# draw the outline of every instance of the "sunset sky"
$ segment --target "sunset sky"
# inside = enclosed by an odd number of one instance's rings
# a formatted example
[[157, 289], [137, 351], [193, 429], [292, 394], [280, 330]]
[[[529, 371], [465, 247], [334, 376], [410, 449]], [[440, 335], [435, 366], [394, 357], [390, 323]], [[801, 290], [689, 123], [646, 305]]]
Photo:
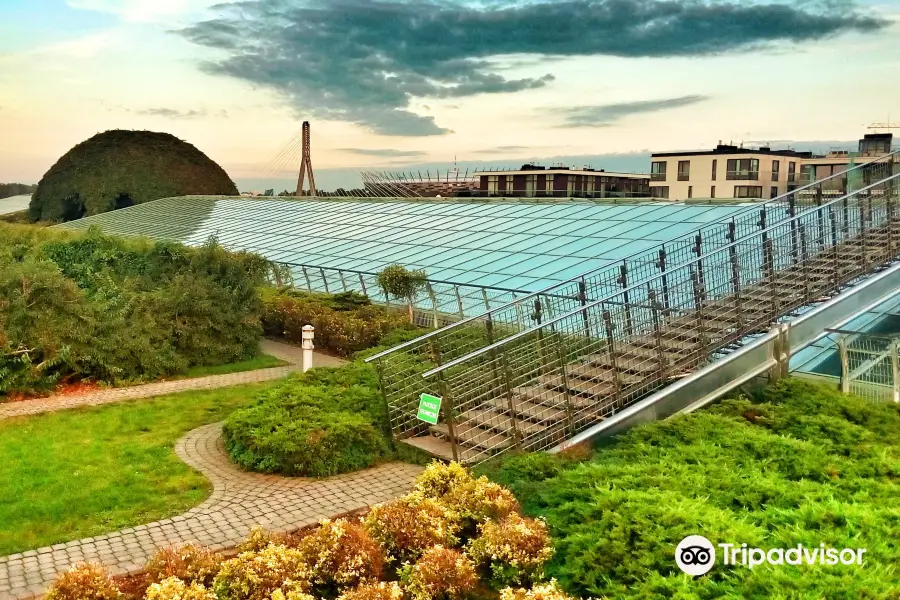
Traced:
[[102, 130], [121, 128], [166, 131], [192, 143], [222, 165], [241, 187], [291, 175], [293, 164], [276, 173], [274, 159], [306, 119], [313, 122], [314, 163], [324, 188], [355, 184], [357, 170], [445, 164], [457, 156], [463, 164], [517, 164], [532, 159], [647, 171], [646, 152], [711, 147], [719, 141], [769, 142], [776, 146], [837, 145], [858, 139], [872, 121], [900, 120], [900, 0], [870, 2], [834, 0], [703, 2], [692, 0], [443, 0], [265, 0], [228, 3], [206, 0], [0, 0], [0, 182], [36, 183], [55, 160], [75, 144]]

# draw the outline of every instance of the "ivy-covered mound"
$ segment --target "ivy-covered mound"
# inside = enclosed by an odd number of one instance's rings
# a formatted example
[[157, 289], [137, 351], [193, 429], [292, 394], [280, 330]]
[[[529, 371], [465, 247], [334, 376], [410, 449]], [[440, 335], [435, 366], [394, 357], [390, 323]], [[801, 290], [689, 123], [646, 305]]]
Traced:
[[192, 195], [238, 195], [238, 189], [222, 168], [194, 146], [169, 134], [146, 131], [112, 130], [94, 136], [71, 149], [47, 172], [39, 183], [30, 203], [29, 216], [32, 221], [64, 222], [162, 198]]
[[55, 229], [0, 224], [0, 402], [5, 394], [51, 388], [59, 382], [86, 380], [113, 382], [150, 380], [185, 371], [191, 366], [224, 364], [252, 358], [259, 350], [261, 304], [257, 288], [262, 283], [269, 263], [257, 255], [227, 252], [212, 241], [201, 248], [189, 248], [182, 245], [105, 237], [93, 228], [83, 235]]
[[[547, 571], [571, 594], [614, 599], [651, 598], [762, 598], [897, 599], [898, 591], [897, 563], [900, 558], [900, 484], [900, 407], [895, 404], [875, 404], [801, 381], [787, 380], [763, 390], [757, 397], [726, 400], [707, 409], [636, 428], [587, 457], [538, 454], [508, 459], [490, 475], [496, 482], [508, 485], [523, 504], [526, 513], [544, 516], [556, 541], [556, 554]], [[764, 564], [753, 567], [725, 565], [720, 547], [712, 571], [697, 579], [682, 573], [674, 561], [677, 544], [688, 535], [703, 535], [715, 545], [729, 543], [767, 550], [804, 548], [805, 553], [825, 548], [866, 550], [863, 566], [840, 564], [791, 564], [786, 553], [781, 564]]]
[[572, 600], [551, 581], [544, 580], [543, 565], [554, 554], [544, 521], [521, 516], [516, 498], [507, 490], [482, 478], [476, 479], [458, 465], [431, 464], [419, 478], [413, 492], [391, 502], [375, 506], [364, 518], [324, 519], [316, 529], [287, 535], [254, 530], [231, 559], [194, 545], [165, 549], [152, 558], [141, 576], [114, 579], [98, 564], [77, 565], [58, 579], [47, 593], [46, 600]]

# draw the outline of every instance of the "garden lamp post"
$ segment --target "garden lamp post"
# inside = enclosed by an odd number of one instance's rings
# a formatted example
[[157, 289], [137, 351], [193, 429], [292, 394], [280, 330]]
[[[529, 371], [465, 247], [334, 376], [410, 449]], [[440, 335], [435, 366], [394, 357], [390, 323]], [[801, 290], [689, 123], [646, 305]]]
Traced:
[[313, 346], [314, 332], [314, 327], [311, 325], [305, 325], [302, 329], [302, 370], [305, 374], [312, 367], [314, 344]]

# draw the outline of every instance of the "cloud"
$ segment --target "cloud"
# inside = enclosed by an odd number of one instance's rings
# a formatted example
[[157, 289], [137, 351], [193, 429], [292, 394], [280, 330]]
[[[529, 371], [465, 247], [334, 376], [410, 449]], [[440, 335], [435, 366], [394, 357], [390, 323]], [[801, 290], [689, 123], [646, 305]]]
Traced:
[[493, 148], [478, 150], [474, 153], [479, 154], [501, 154], [514, 152], [518, 152], [524, 150], [535, 150], [535, 147], [523, 146], [510, 145], [508, 146], [500, 146]]
[[137, 115], [161, 117], [172, 119], [190, 119], [206, 117], [208, 114], [205, 109], [197, 110], [182, 111], [166, 108], [152, 108], [148, 109], [133, 111]]
[[679, 97], [658, 100], [638, 101], [604, 105], [561, 108], [553, 109], [556, 113], [565, 115], [565, 121], [562, 127], [606, 127], [610, 126], [622, 118], [636, 114], [649, 113], [692, 105], [707, 100], [708, 96], [698, 95], [688, 95]]
[[190, 14], [220, 3], [223, 0], [66, 0], [66, 4], [72, 8], [114, 14], [126, 21], [133, 22], [152, 22]]
[[411, 111], [411, 101], [420, 98], [450, 98], [514, 92], [544, 87], [554, 79], [550, 73], [537, 77], [509, 78], [499, 74], [496, 59], [513, 55], [560, 57], [594, 56], [643, 57], [708, 56], [821, 39], [847, 31], [871, 32], [886, 27], [888, 21], [861, 13], [853, 0], [769, 4], [690, 0], [550, 0], [490, 1], [475, 5], [459, 0], [258, 0], [217, 7], [218, 16], [178, 31], [189, 41], [224, 52], [223, 58], [202, 64], [206, 72], [235, 78], [279, 92], [302, 118], [335, 119], [360, 124], [379, 134], [421, 136], [449, 133], [431, 117]]
[[418, 151], [407, 151], [391, 149], [373, 149], [351, 148], [342, 148], [341, 151], [362, 156], [391, 158], [400, 157], [400, 158], [407, 157], [411, 158], [424, 156], [426, 152]]

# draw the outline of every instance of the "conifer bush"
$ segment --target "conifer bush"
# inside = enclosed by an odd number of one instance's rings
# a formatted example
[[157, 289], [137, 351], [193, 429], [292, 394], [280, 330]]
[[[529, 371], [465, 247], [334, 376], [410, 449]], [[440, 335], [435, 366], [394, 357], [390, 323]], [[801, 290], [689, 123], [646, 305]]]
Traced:
[[120, 594], [117, 588], [110, 578], [106, 570], [102, 565], [95, 563], [75, 564], [53, 583], [45, 596], [45, 600], [118, 600]]
[[336, 596], [338, 590], [377, 580], [383, 576], [385, 560], [381, 549], [360, 525], [344, 519], [330, 520], [325, 519], [316, 531], [302, 540], [298, 548], [310, 582], [316, 594], [331, 597]]
[[276, 591], [284, 594], [286, 598], [293, 592], [305, 593], [310, 587], [308, 573], [305, 569], [302, 556], [298, 550], [278, 545], [270, 545], [257, 552], [243, 552], [236, 557], [223, 563], [211, 586], [218, 600], [268, 600]]
[[412, 600], [461, 600], [473, 591], [478, 584], [479, 580], [472, 560], [460, 551], [439, 546], [433, 546], [424, 552], [414, 565], [407, 565], [401, 569], [401, 577]]
[[204, 547], [193, 544], [186, 544], [180, 546], [165, 548], [156, 553], [144, 568], [150, 582], [161, 583], [165, 580], [175, 578], [186, 584], [192, 584], [209, 585], [220, 568], [221, 556]]

